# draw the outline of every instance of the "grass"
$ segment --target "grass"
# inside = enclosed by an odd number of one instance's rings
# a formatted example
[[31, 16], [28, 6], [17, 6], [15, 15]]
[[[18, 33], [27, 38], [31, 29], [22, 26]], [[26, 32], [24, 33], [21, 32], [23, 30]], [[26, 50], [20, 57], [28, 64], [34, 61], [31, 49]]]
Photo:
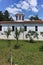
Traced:
[[[0, 40], [0, 65], [10, 65], [9, 61], [10, 63], [10, 48], [12, 48], [12, 55], [13, 61], [13, 65], [17, 64], [18, 65], [43, 65], [43, 41], [37, 41], [33, 43], [28, 42], [30, 41], [24, 41], [26, 40], [22, 41], [24, 40], [19, 40], [19, 42], [18, 42], [20, 46], [20, 48], [18, 49], [14, 49], [14, 44], [15, 46], [16, 42], [15, 40], [11, 40], [9, 44], [7, 40]], [[11, 43], [11, 44], [10, 45], [10, 43]]]

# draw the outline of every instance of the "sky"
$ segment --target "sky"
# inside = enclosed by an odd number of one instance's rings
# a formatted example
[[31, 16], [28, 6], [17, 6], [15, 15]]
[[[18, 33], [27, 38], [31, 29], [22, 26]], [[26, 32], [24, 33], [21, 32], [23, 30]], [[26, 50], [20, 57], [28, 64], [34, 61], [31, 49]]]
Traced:
[[20, 13], [26, 14], [25, 15], [25, 19], [28, 19], [32, 16], [38, 15], [40, 19], [42, 19], [43, 21], [43, 0], [0, 0], [0, 11], [4, 12], [6, 9], [9, 13], [11, 17], [12, 16], [15, 21], [15, 14]]

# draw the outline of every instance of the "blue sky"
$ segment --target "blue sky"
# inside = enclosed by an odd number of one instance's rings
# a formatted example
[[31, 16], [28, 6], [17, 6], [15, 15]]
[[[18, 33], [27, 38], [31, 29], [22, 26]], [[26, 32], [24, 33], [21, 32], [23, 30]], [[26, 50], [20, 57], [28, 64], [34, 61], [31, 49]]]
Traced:
[[0, 0], [0, 11], [3, 11], [4, 13], [5, 9], [6, 11], [7, 9], [10, 14], [10, 16], [12, 16], [15, 20], [15, 14], [20, 13], [24, 13], [25, 15], [25, 19], [27, 19], [31, 16], [33, 16], [38, 15], [40, 19], [41, 18], [43, 21], [43, 0]]

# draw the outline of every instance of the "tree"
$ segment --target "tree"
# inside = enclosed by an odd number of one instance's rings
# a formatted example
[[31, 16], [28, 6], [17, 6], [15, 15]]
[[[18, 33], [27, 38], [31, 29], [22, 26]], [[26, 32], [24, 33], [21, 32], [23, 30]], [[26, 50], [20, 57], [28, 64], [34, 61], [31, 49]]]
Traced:
[[18, 44], [19, 34], [20, 36], [20, 29], [19, 31], [16, 27], [15, 32], [14, 38], [15, 37], [17, 41]]
[[0, 11], [0, 21], [13, 21], [13, 18], [12, 18], [7, 10], [4, 10], [6, 11], [2, 13], [2, 11]]
[[34, 18], [34, 20], [40, 20], [38, 16], [36, 15]]
[[32, 16], [28, 19], [33, 20], [42, 20], [40, 19], [39, 19], [38, 15], [34, 15], [36, 16]]
[[33, 42], [33, 38], [37, 38], [38, 40], [38, 33], [36, 31], [32, 31], [30, 29], [26, 35], [26, 38], [30, 37], [29, 38], [30, 42]]
[[7, 31], [4, 31], [5, 36], [6, 34], [7, 39], [8, 39], [11, 32], [11, 29], [8, 27]]
[[8, 19], [9, 19], [9, 14], [7, 10], [4, 12], [5, 17]]
[[32, 16], [28, 19], [33, 20], [34, 20], [34, 17]]
[[1, 10], [0, 13], [0, 21], [3, 21], [4, 17], [4, 16]]
[[6, 10], [5, 9], [4, 16], [6, 21], [13, 21], [13, 20], [12, 16], [11, 18], [9, 12]]
[[15, 46], [16, 49], [19, 48], [18, 41], [20, 34], [20, 29], [19, 31], [16, 27], [14, 37], [17, 41], [16, 45]]

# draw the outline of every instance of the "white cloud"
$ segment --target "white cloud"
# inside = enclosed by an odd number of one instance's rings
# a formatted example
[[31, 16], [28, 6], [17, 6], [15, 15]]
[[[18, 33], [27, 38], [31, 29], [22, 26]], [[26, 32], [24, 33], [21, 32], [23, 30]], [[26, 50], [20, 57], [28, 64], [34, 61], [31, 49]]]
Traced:
[[38, 12], [38, 9], [35, 7], [33, 7], [32, 10], [34, 12]]
[[16, 8], [8, 7], [6, 9], [10, 14], [10, 16], [14, 19], [12, 20], [16, 20], [16, 19], [14, 15], [20, 12], [22, 12], [22, 10], [15, 7]]
[[16, 4], [16, 7], [19, 8], [26, 10], [29, 9], [29, 5], [28, 2], [24, 1], [20, 1], [20, 3]]
[[25, 21], [31, 21], [29, 19], [25, 19]]
[[27, 11], [32, 10], [34, 12], [38, 12], [37, 5], [37, 0], [24, 0], [26, 1], [21, 1], [17, 4], [16, 5], [17, 8], [19, 8], [23, 9]]
[[21, 8], [26, 10], [29, 9], [29, 3], [25, 1], [24, 1], [22, 2], [21, 3]]
[[22, 11], [23, 10], [29, 11], [32, 10], [34, 12], [38, 12], [37, 4], [37, 0], [27, 0], [23, 1], [18, 1], [20, 2], [16, 4], [15, 2], [13, 6], [12, 4], [11, 7], [7, 7], [6, 9], [10, 12], [8, 13], [11, 13], [15, 14]]
[[[14, 15], [20, 12], [23, 12], [23, 10], [27, 11], [31, 11], [30, 10], [34, 12], [38, 12], [37, 4], [37, 0], [23, 0], [22, 2], [22, 0], [17, 3], [18, 4], [15, 3], [5, 9], [9, 11], [8, 12]], [[15, 17], [13, 16], [12, 16], [13, 18]], [[42, 6], [43, 8], [43, 5]]]
[[36, 5], [37, 7], [37, 0], [28, 0], [30, 5], [35, 7]]
[[21, 4], [16, 4], [17, 9], [18, 8], [21, 8]]
[[29, 15], [28, 17], [30, 18], [31, 16], [35, 16], [33, 15]]
[[19, 12], [22, 12], [22, 10], [15, 7], [16, 8], [7, 7], [6, 10], [10, 13], [15, 14]]
[[43, 4], [40, 6], [43, 7]]
[[30, 9], [34, 12], [38, 12], [37, 4], [37, 0], [27, 0], [30, 5]]

